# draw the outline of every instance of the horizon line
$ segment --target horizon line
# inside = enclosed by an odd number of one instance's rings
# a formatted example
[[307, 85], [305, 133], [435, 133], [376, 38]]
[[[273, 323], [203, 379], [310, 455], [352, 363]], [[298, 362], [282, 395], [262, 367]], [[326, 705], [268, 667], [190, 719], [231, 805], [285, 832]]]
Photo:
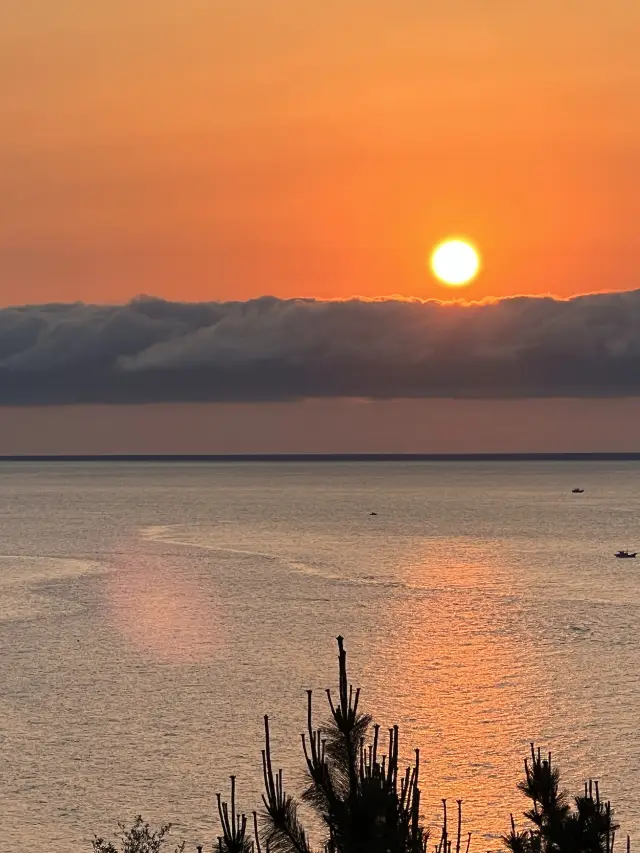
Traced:
[[470, 462], [493, 461], [497, 462], [518, 461], [640, 461], [640, 451], [624, 452], [548, 452], [464, 453], [240, 453], [218, 454], [55, 454], [0, 454], [0, 462], [161, 462], [165, 463], [194, 462], [362, 462]]
[[[243, 299], [177, 299], [149, 293], [137, 293], [123, 300], [109, 301], [86, 301], [82, 299], [74, 299], [66, 301], [50, 300], [46, 302], [6, 303], [0, 304], [0, 311], [7, 309], [12, 310], [27, 308], [35, 308], [83, 306], [89, 308], [114, 308], [130, 306], [140, 302], [164, 302], [170, 304], [186, 304], [191, 305], [214, 304], [220, 305], [251, 302], [263, 300], [276, 300], [282, 302], [298, 302], [341, 303], [357, 301], [369, 303], [387, 302], [434, 303], [448, 306], [469, 307], [525, 298], [530, 299], [549, 299], [559, 302], [569, 302], [591, 296], [632, 293], [640, 290], [637, 286], [626, 288], [608, 288], [579, 291], [566, 295], [562, 295], [549, 290], [532, 293], [518, 291], [510, 294], [476, 296], [472, 294], [447, 297], [445, 291], [456, 291], [453, 287], [441, 286], [443, 293], [426, 296], [411, 295], [394, 292], [369, 295], [355, 293], [345, 296], [324, 297], [300, 294], [287, 296], [279, 296], [274, 293], [266, 292]], [[465, 291], [469, 288], [460, 288]]]

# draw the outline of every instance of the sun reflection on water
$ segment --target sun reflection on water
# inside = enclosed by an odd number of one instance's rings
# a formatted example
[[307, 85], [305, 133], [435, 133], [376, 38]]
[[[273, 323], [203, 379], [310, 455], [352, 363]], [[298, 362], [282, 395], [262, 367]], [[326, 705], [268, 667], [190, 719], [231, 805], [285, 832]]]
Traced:
[[136, 554], [132, 552], [119, 558], [113, 572], [105, 577], [105, 603], [109, 622], [122, 640], [138, 653], [160, 662], [175, 663], [201, 662], [210, 660], [220, 652], [224, 639], [219, 602], [192, 564], [181, 563], [178, 568], [166, 557]]
[[430, 825], [437, 828], [441, 814], [441, 798], [462, 799], [465, 829], [485, 828], [485, 841], [497, 847], [496, 838], [507, 829], [510, 811], [521, 812], [521, 798], [515, 788], [522, 759], [529, 743], [542, 729], [539, 669], [532, 648], [525, 648], [512, 629], [514, 612], [505, 613], [505, 597], [496, 591], [502, 575], [506, 581], [509, 568], [483, 558], [482, 549], [461, 542], [457, 548], [449, 540], [440, 547], [432, 541], [421, 559], [397, 569], [414, 592], [410, 597], [399, 595], [391, 603], [393, 619], [400, 627], [398, 639], [381, 645], [372, 657], [371, 669], [362, 674], [362, 683], [375, 689], [370, 702], [385, 723], [402, 722], [401, 738], [405, 756], [415, 745], [421, 748], [423, 808]]

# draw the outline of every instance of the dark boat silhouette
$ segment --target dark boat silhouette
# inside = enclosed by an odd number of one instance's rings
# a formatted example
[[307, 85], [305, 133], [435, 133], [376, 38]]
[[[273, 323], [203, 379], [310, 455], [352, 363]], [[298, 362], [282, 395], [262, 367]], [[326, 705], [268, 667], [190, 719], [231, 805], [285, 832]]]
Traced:
[[572, 493], [583, 493], [584, 491], [584, 489], [576, 487], [572, 489]]
[[620, 550], [613, 555], [618, 558], [636, 558], [638, 552], [630, 552], [626, 550]]

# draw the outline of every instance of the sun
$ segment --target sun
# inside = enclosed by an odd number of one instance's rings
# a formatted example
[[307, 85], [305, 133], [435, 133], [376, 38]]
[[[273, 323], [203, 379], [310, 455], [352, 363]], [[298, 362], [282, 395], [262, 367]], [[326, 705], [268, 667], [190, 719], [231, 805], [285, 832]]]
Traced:
[[476, 277], [480, 268], [480, 256], [475, 247], [465, 239], [456, 238], [445, 240], [437, 245], [433, 250], [430, 257], [430, 264], [433, 274], [446, 285], [455, 287], [467, 285]]

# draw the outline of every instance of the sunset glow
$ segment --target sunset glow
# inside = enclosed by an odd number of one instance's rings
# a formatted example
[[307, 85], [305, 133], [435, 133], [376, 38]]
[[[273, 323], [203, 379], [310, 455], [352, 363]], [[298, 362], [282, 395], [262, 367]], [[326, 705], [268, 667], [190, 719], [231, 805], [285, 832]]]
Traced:
[[614, 830], [640, 837], [640, 805], [634, 783], [640, 749], [640, 571], [640, 435], [640, 66], [640, 3], [365, 0], [313, 3], [296, 0], [28, 0], [5, 5], [0, 36], [0, 490], [0, 628], [2, 639], [3, 848], [12, 851], [92, 852], [223, 849], [387, 853], [401, 851], [452, 853], [613, 853]]
[[64, 13], [50, 0], [10, 4], [0, 35], [0, 48], [10, 71], [1, 105], [0, 163], [5, 182], [0, 198], [0, 303], [125, 302], [141, 292], [176, 300], [245, 299], [261, 296], [335, 298], [387, 296], [438, 297], [442, 287], [425, 272], [426, 234], [446, 236], [449, 229], [464, 229], [492, 261], [474, 286], [474, 298], [550, 293], [562, 296], [635, 285], [640, 253], [636, 232], [639, 181], [635, 146], [640, 138], [640, 101], [633, 97], [640, 9], [620, 3], [607, 12], [590, 0], [578, 18], [559, 4], [515, 4], [507, 14], [464, 0], [459, 4], [366, 4], [360, 0], [316, 6], [290, 0], [207, 3], [197, 0], [64, 4]]

